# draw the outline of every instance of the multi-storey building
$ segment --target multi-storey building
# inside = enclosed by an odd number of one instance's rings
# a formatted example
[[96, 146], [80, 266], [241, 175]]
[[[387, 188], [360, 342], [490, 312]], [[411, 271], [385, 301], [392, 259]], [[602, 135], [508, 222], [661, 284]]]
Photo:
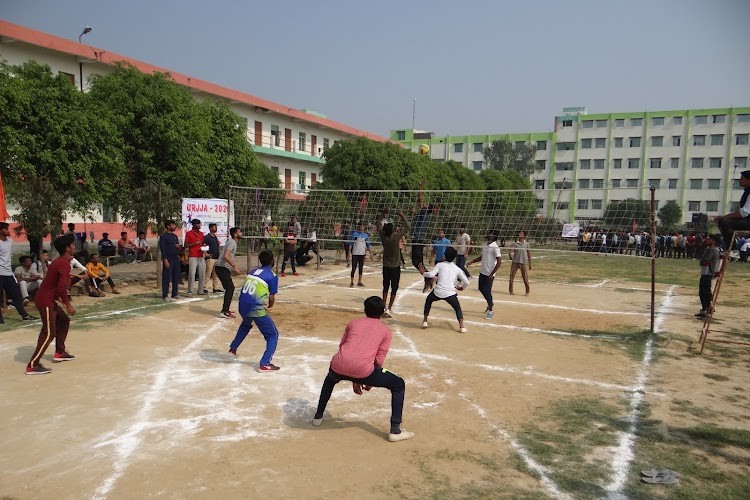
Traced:
[[436, 137], [434, 133], [411, 130], [391, 130], [391, 139], [416, 152], [421, 145], [428, 145], [431, 158], [438, 160], [455, 160], [476, 171], [485, 169], [483, 150], [497, 139], [536, 146], [536, 161], [541, 169], [532, 178], [532, 186], [539, 191], [538, 202], [539, 214], [564, 220], [601, 218], [608, 203], [629, 198], [647, 198], [649, 186], [655, 187], [657, 201], [660, 206], [673, 199], [682, 207], [684, 222], [690, 221], [694, 213], [717, 215], [734, 210], [740, 195], [739, 172], [746, 169], [750, 155], [750, 107], [736, 108], [700, 109], [629, 113], [587, 114], [585, 108], [565, 108], [562, 115], [556, 116], [554, 132]]
[[247, 137], [262, 162], [278, 174], [281, 185], [292, 195], [302, 195], [320, 179], [320, 168], [324, 163], [322, 152], [337, 141], [362, 136], [378, 141], [386, 141], [386, 138], [328, 119], [322, 114], [312, 111], [295, 109], [251, 95], [178, 73], [82, 43], [65, 39], [0, 20], [0, 59], [17, 66], [31, 59], [50, 66], [53, 72], [66, 75], [74, 85], [82, 91], [86, 90], [89, 77], [96, 74], [106, 74], [112, 71], [115, 63], [123, 62], [133, 66], [145, 73], [169, 73], [176, 83], [185, 87], [198, 99], [205, 98], [220, 99], [247, 122]]

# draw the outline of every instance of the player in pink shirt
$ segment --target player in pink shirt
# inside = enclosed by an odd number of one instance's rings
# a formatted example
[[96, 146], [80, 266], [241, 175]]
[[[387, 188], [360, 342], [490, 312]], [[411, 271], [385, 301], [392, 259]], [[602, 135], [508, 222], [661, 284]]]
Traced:
[[396, 442], [413, 438], [415, 433], [400, 429], [405, 392], [404, 380], [383, 367], [392, 337], [392, 332], [389, 327], [380, 321], [385, 309], [385, 304], [381, 297], [371, 296], [364, 301], [366, 318], [358, 318], [350, 321], [347, 325], [337, 353], [333, 356], [328, 373], [323, 384], [316, 413], [312, 422], [313, 426], [321, 426], [323, 419], [324, 411], [336, 384], [343, 380], [352, 381], [355, 394], [362, 395], [362, 389], [368, 391], [373, 387], [388, 388], [392, 394], [391, 406], [392, 410], [389, 441]]

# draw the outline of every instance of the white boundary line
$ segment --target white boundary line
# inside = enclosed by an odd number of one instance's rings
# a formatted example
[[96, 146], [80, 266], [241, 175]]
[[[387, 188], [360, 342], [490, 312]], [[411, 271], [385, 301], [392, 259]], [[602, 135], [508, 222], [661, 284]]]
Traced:
[[[132, 419], [133, 423], [122, 432], [118, 432], [115, 438], [98, 443], [94, 448], [100, 448], [106, 446], [114, 446], [117, 456], [115, 460], [113, 473], [98, 486], [93, 495], [94, 499], [106, 498], [117, 482], [123, 475], [130, 464], [129, 458], [136, 452], [143, 439], [139, 435], [147, 430], [147, 426], [152, 412], [158, 405], [163, 390], [168, 383], [171, 367], [170, 363], [163, 363], [161, 368], [156, 374], [148, 392], [144, 395], [140, 409]], [[215, 323], [200, 336], [184, 347], [176, 357], [178, 359], [185, 356], [189, 352], [202, 343], [209, 335], [226, 325], [223, 323]]]
[[619, 432], [619, 443], [614, 449], [614, 458], [612, 464], [613, 472], [609, 483], [605, 488], [610, 499], [618, 499], [627, 498], [622, 490], [627, 480], [630, 469], [630, 465], [635, 457], [634, 450], [639, 412], [644, 399], [646, 382], [648, 378], [647, 373], [652, 361], [654, 337], [661, 329], [665, 316], [671, 309], [672, 305], [673, 293], [675, 286], [669, 286], [665, 300], [657, 308], [654, 329], [654, 335], [650, 335], [647, 341], [642, 363], [634, 385], [635, 389], [632, 393], [629, 404], [629, 412], [626, 420], [629, 424], [627, 432]]

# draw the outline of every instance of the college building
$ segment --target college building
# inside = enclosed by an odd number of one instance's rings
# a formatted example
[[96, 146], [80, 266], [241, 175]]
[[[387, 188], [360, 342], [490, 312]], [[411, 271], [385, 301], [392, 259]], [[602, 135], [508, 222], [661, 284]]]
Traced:
[[[262, 162], [278, 174], [280, 185], [293, 197], [302, 196], [321, 179], [320, 169], [324, 162], [321, 156], [326, 148], [341, 140], [363, 137], [383, 142], [386, 138], [334, 121], [315, 111], [295, 109], [248, 94], [178, 73], [83, 43], [59, 37], [0, 20], [0, 59], [12, 65], [20, 65], [31, 59], [49, 66], [53, 72], [65, 75], [81, 91], [87, 90], [89, 76], [109, 74], [118, 62], [127, 63], [145, 73], [168, 73], [176, 83], [188, 89], [195, 98], [220, 100], [247, 122], [246, 137]], [[69, 221], [77, 222], [75, 214], [70, 214]], [[8, 211], [14, 214], [14, 206], [8, 205]], [[112, 219], [103, 222], [118, 222]]]
[[449, 136], [437, 137], [434, 133], [410, 129], [392, 130], [390, 139], [417, 153], [424, 144], [430, 157], [437, 161], [454, 160], [475, 171], [486, 169], [483, 152], [493, 141], [502, 140], [536, 147], [536, 162], [540, 170], [532, 176], [532, 187], [537, 190], [538, 215], [566, 221], [601, 219], [608, 203], [629, 198], [650, 199], [649, 187], [656, 188], [657, 208], [674, 199], [683, 210], [683, 222], [690, 222], [694, 213], [703, 213], [709, 216], [724, 214], [736, 209], [742, 192], [738, 182], [739, 172], [748, 168], [750, 125], [750, 107], [622, 113], [587, 114], [585, 107], [563, 108], [563, 115], [555, 116], [554, 132]]

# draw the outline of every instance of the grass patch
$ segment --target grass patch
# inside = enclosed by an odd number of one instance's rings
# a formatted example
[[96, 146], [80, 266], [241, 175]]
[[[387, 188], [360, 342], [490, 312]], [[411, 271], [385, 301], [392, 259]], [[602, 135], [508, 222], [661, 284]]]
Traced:
[[724, 375], [712, 373], [704, 373], [703, 376], [710, 379], [718, 381], [728, 381], [729, 379], [730, 378]]
[[[557, 401], [539, 413], [533, 423], [527, 423], [519, 434], [519, 441], [534, 458], [550, 470], [550, 476], [560, 488], [572, 494], [577, 498], [601, 498], [607, 495], [602, 487], [610, 473], [608, 448], [615, 445], [617, 441], [617, 431], [626, 429], [628, 424], [619, 418], [623, 410], [622, 404], [608, 404], [599, 399], [577, 398]], [[605, 459], [598, 456], [601, 451], [605, 451]]]
[[699, 418], [711, 418], [719, 416], [720, 413], [708, 409], [695, 406], [693, 402], [688, 400], [674, 400], [672, 403], [671, 410], [678, 413], [686, 413]]
[[642, 360], [645, 352], [646, 343], [650, 334], [649, 330], [644, 330], [637, 332], [627, 332], [623, 331], [619, 332], [612, 330], [608, 331], [575, 329], [570, 332], [580, 335], [586, 335], [592, 337], [604, 337], [600, 340], [602, 346], [612, 346], [612, 341], [606, 337], [616, 337], [615, 343], [620, 348], [632, 359], [638, 361]]

